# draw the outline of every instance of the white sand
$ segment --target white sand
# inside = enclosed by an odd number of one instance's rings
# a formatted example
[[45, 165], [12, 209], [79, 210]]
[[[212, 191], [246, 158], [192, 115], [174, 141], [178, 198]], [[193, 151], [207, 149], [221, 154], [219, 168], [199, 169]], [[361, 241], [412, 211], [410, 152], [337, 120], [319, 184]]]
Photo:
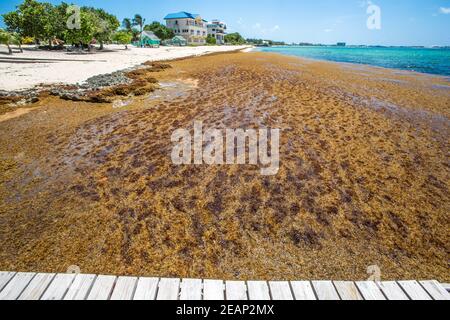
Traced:
[[[245, 49], [249, 46], [218, 46], [184, 47], [138, 48], [129, 45], [129, 50], [124, 50], [124, 46], [111, 45], [105, 47], [106, 51], [98, 51], [93, 54], [74, 54], [63, 52], [38, 51], [31, 47], [25, 48], [24, 53], [15, 53], [11, 56], [3, 54], [7, 51], [5, 46], [0, 46], [0, 90], [17, 90], [28, 89], [41, 84], [70, 84], [81, 83], [93, 76], [112, 72], [136, 66], [148, 61], [168, 60], [212, 53]], [[12, 58], [17, 59], [63, 59], [76, 61], [57, 61], [37, 63], [23, 60], [11, 63], [7, 59]]]

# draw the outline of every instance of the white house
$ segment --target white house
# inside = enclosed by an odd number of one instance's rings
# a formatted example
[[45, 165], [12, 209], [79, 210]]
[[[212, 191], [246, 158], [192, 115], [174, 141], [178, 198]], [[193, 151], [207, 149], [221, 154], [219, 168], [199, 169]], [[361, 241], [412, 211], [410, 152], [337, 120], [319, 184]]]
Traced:
[[212, 20], [207, 26], [208, 31], [207, 32], [208, 35], [212, 35], [216, 40], [217, 44], [224, 44], [225, 42], [225, 38], [227, 27], [225, 23], [218, 20]]
[[192, 14], [187, 12], [169, 13], [165, 18], [167, 27], [173, 30], [176, 36], [181, 36], [186, 39], [189, 44], [205, 44], [207, 36], [208, 29], [207, 28], [207, 21], [202, 19], [200, 15], [196, 14]]

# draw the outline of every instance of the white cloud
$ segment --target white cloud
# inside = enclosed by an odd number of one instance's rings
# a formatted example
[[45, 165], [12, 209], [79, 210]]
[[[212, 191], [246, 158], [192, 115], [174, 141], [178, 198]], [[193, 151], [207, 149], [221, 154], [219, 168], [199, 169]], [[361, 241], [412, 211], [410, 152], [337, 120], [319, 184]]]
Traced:
[[261, 24], [259, 23], [257, 23], [253, 25], [253, 29], [261, 29]]
[[441, 7], [440, 9], [440, 13], [445, 14], [450, 14], [450, 7], [448, 8], [445, 7]]
[[325, 29], [324, 32], [329, 33], [333, 31], [333, 29]]

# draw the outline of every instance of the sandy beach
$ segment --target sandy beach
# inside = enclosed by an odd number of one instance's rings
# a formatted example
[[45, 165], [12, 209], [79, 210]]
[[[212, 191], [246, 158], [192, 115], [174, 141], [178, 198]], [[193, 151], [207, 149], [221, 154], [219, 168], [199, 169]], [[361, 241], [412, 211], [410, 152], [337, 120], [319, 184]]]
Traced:
[[[124, 46], [110, 45], [105, 46], [105, 50], [92, 53], [71, 53], [60, 51], [51, 52], [35, 50], [33, 46], [24, 46], [24, 53], [16, 53], [12, 56], [4, 55], [7, 51], [6, 46], [0, 45], [0, 66], [0, 90], [18, 90], [29, 89], [42, 84], [75, 84], [84, 82], [89, 78], [101, 74], [110, 73], [139, 65], [147, 61], [157, 61], [170, 60], [187, 57], [245, 49], [250, 46], [215, 46], [181, 47], [139, 48], [130, 45], [128, 50], [124, 50]], [[14, 59], [17, 61], [9, 63], [9, 59]], [[32, 63], [33, 59], [40, 63]]]
[[[150, 67], [138, 75], [142, 79], [150, 76], [158, 81], [158, 89], [139, 96], [120, 96], [112, 103], [72, 102], [49, 96], [27, 107], [33, 109], [0, 122], [0, 270], [65, 272], [69, 265], [78, 265], [84, 273], [123, 274], [164, 277], [287, 280], [311, 279], [366, 280], [368, 265], [379, 265], [383, 279], [435, 279], [448, 282], [449, 222], [449, 188], [450, 83], [446, 78], [359, 65], [321, 62], [265, 53], [250, 52], [215, 55], [165, 62], [171, 66], [154, 72]], [[170, 158], [172, 132], [179, 128], [192, 128], [195, 119], [217, 129], [269, 127], [281, 129], [280, 170], [277, 176], [263, 177], [256, 166], [174, 166]], [[2, 88], [17, 89], [35, 85], [43, 79], [36, 70], [43, 69], [52, 82], [82, 81], [91, 75], [126, 67], [167, 55], [167, 48], [89, 55], [88, 59], [110, 62], [62, 63], [32, 65], [0, 64], [1, 73], [10, 72], [0, 82]], [[199, 54], [211, 48], [175, 48], [171, 56]]]

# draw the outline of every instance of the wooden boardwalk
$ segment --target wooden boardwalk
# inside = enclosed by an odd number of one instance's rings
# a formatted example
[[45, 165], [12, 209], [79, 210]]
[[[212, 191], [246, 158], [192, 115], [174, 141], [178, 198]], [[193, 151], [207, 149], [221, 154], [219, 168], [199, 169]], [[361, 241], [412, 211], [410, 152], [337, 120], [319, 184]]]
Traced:
[[380, 282], [314, 281], [231, 281], [188, 279], [175, 279], [136, 277], [119, 277], [107, 275], [72, 274], [59, 274], [0, 272], [0, 300], [450, 300], [450, 294], [444, 286], [436, 281], [392, 281]]

